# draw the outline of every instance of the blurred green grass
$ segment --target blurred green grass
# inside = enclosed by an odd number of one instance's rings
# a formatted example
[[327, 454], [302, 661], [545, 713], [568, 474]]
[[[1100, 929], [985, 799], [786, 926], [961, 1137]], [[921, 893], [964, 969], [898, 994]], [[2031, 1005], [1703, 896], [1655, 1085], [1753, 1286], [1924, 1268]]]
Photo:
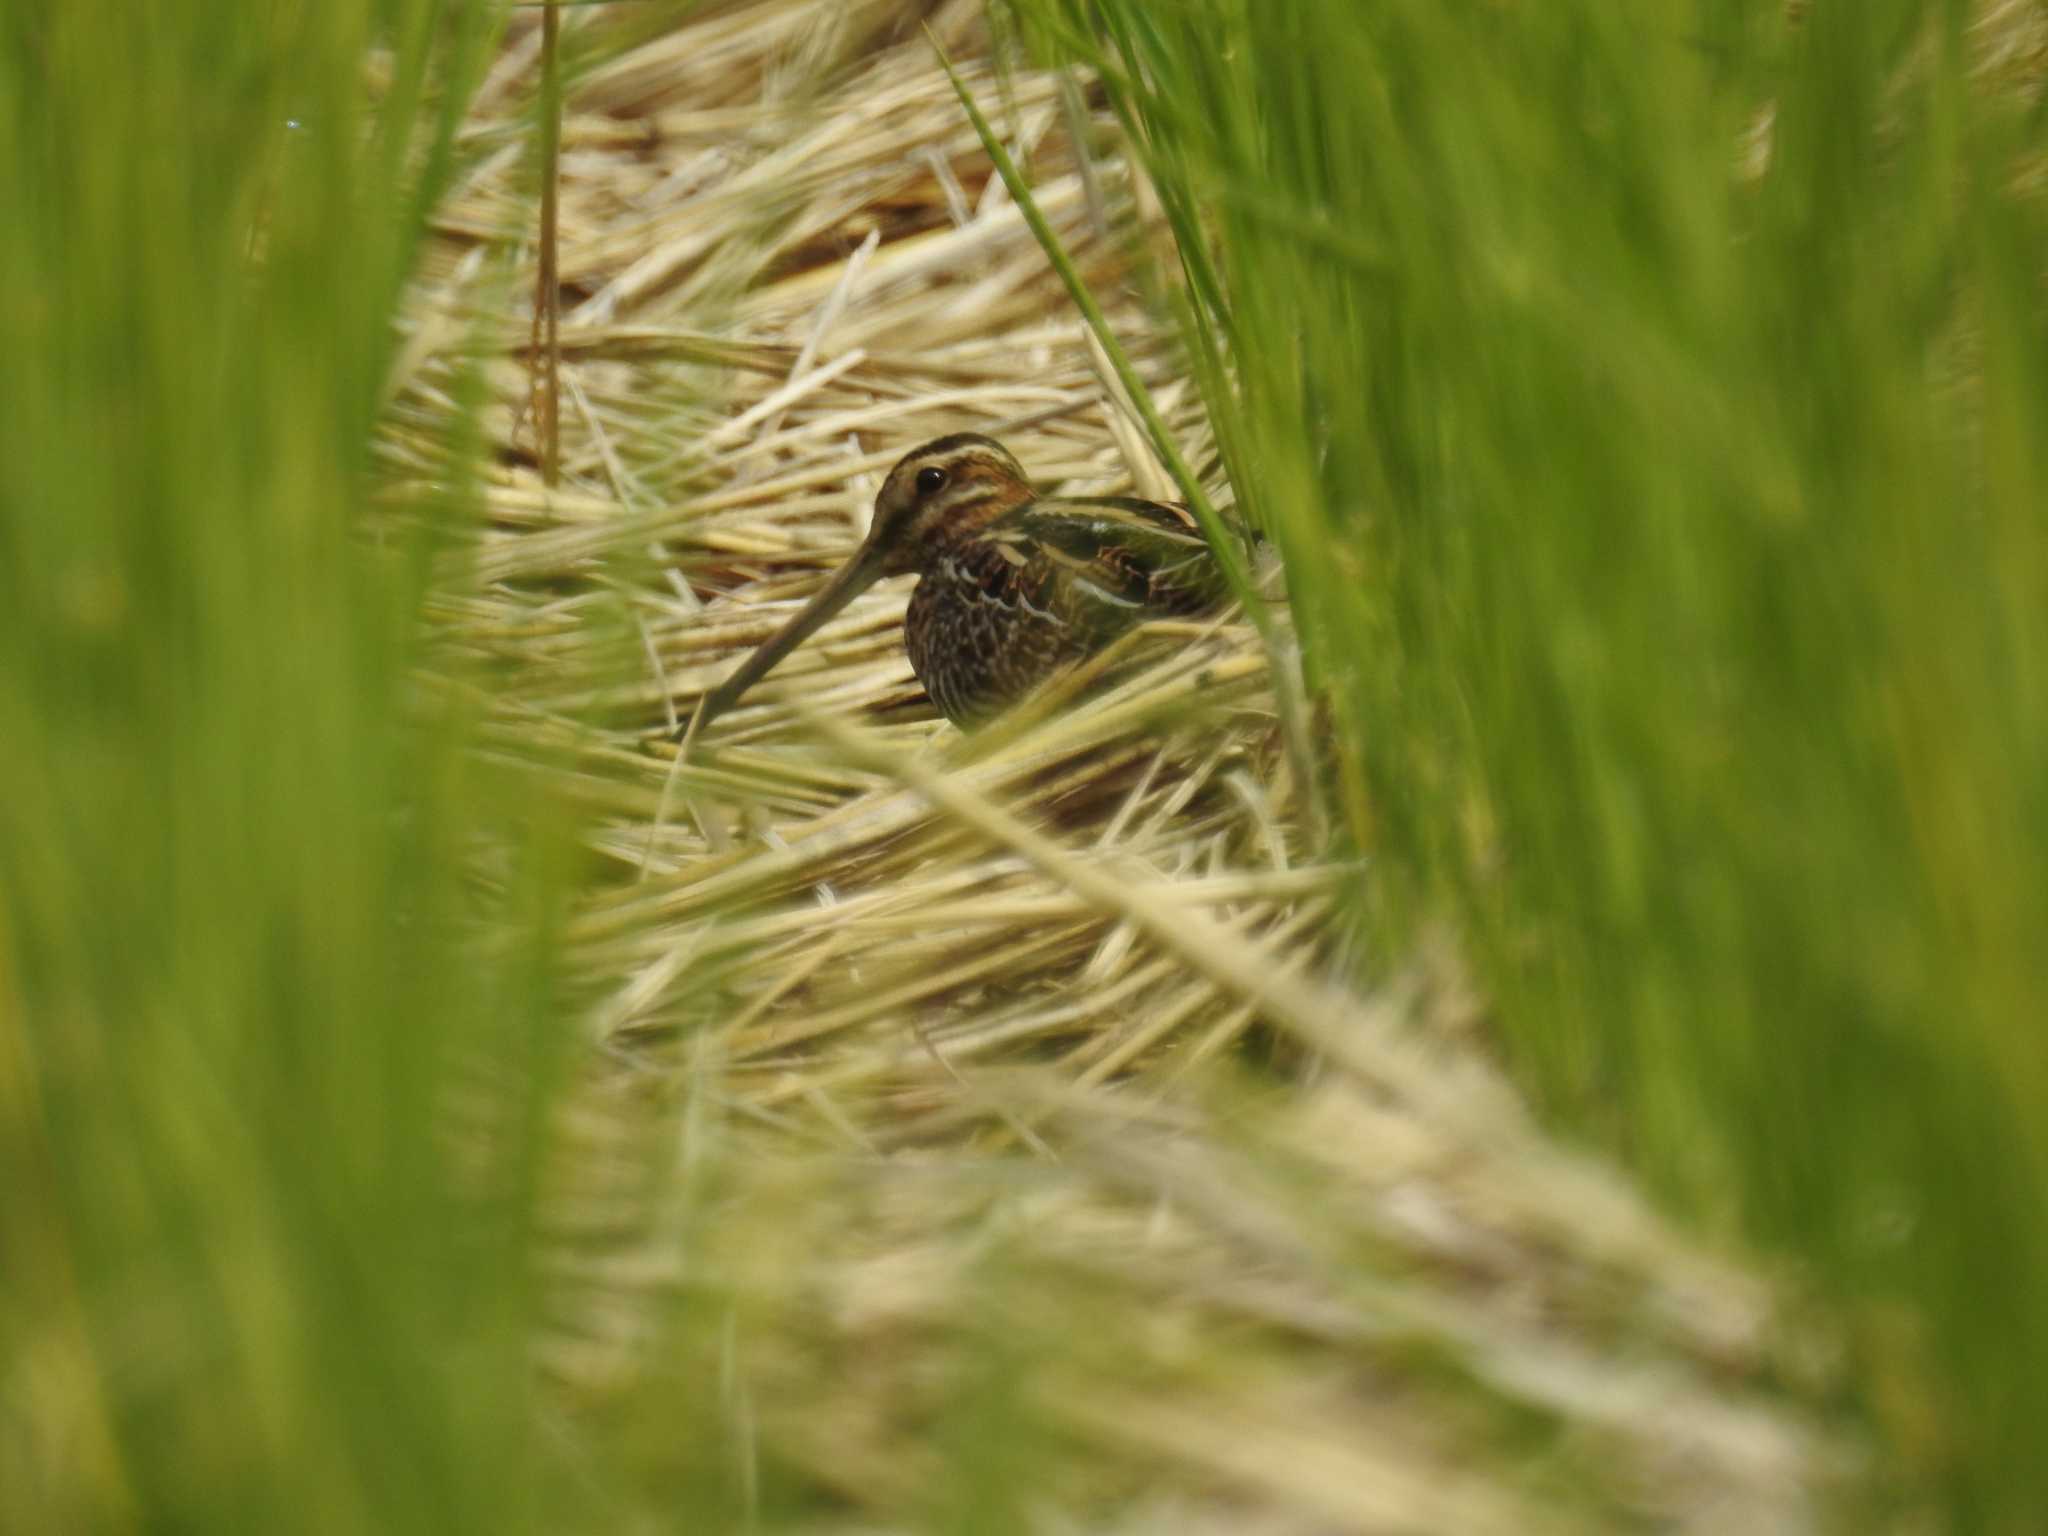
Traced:
[[2041, 61], [2032, 8], [1882, 0], [1852, 7], [1727, 0], [1658, 7], [1320, 0], [1021, 0], [1013, 9], [1044, 50], [1101, 70], [1159, 185], [1182, 252], [1186, 309], [1238, 493], [1282, 543], [1315, 674], [1339, 714], [1353, 836], [1378, 856], [1375, 901], [1393, 964], [1422, 924], [1447, 915], [1479, 951], [1505, 1051], [1557, 1120], [1621, 1150], [1702, 1220], [1737, 1223], [1847, 1306], [1863, 1390], [1903, 1489], [1937, 1489], [1961, 1528], [2034, 1529], [2048, 1498], [2037, 1427], [2048, 1415], [2048, 1058], [2040, 1044], [2048, 980], [2048, 601], [2042, 422], [2048, 421], [2048, 320], [2041, 301]]
[[[544, 1056], [545, 944], [524, 975], [487, 977], [463, 952], [463, 857], [478, 829], [518, 814], [440, 738], [401, 725], [429, 541], [372, 551], [362, 539], [371, 434], [425, 215], [456, 161], [454, 132], [497, 34], [493, 9], [401, 3], [293, 8], [90, 3], [12, 8], [0, 29], [0, 158], [9, 168], [0, 236], [0, 323], [8, 377], [0, 443], [0, 1171], [9, 1193], [0, 1216], [0, 1524], [11, 1530], [254, 1529], [481, 1528], [516, 1511], [525, 1488], [526, 1344], [512, 1321], [531, 1303], [518, 1227], [529, 1196], [514, 1165], [457, 1194], [446, 1173], [448, 1100], [464, 1057], [485, 1046]], [[452, 494], [469, 470], [458, 444], [446, 465]], [[537, 821], [525, 845], [544, 864], [550, 833]]]
[[[2038, 210], [2011, 190], [2039, 125], [1967, 75], [1959, 14], [1891, 4], [1787, 34], [1767, 7], [1700, 12], [1689, 28], [1551, 9], [1289, 4], [1103, 10], [1159, 89], [1136, 95], [1216, 344], [1247, 387], [1221, 421], [1239, 488], [1290, 549], [1320, 673], [1347, 722], [1356, 835], [1380, 854], [1389, 933], [1448, 909], [1480, 944], [1514, 1057], [1563, 1119], [1626, 1148], [1682, 1198], [1812, 1262], [1861, 1319], [1869, 1401], [1921, 1480], [1947, 1479], [1956, 1511], [2015, 1524], [2042, 1494], [2022, 1431], [2040, 1407], [2040, 1329], [2041, 1064], [2026, 1005], [2040, 995], [2041, 791]], [[1118, 1344], [1158, 1303], [1102, 1283], [1018, 1333], [1004, 1278], [925, 1418], [894, 1402], [886, 1361], [931, 1390], [904, 1339], [823, 1340], [804, 1247], [836, 1218], [869, 1237], [836, 1168], [770, 1169], [738, 1197], [690, 1134], [631, 1149], [628, 1178], [685, 1182], [671, 1248], [717, 1238], [759, 1270], [730, 1294], [681, 1288], [645, 1350], [649, 1380], [558, 1437], [560, 1397], [536, 1385], [547, 1142], [577, 1015], [551, 937], [581, 871], [562, 809], [469, 753], [466, 721], [405, 710], [437, 536], [465, 533], [478, 438], [451, 440], [437, 499], [365, 541], [371, 440], [425, 216], [461, 161], [453, 131], [494, 44], [494, 10], [398, 0], [297, 11], [85, 1], [0, 21], [0, 584], [0, 1528], [514, 1529], [661, 1519], [716, 1529], [842, 1516], [803, 1450], [845, 1444], [843, 1485], [964, 1530], [1018, 1522], [1074, 1449], [1043, 1443], [1006, 1369], [1049, 1345], [1108, 1340], [1077, 1398], [1129, 1368]], [[1738, 179], [1734, 148], [1764, 100], [1780, 101], [1771, 175]], [[768, 1360], [759, 1460], [736, 1335]], [[481, 925], [477, 850], [505, 854]], [[1224, 264], [1205, 272], [1196, 209]]]

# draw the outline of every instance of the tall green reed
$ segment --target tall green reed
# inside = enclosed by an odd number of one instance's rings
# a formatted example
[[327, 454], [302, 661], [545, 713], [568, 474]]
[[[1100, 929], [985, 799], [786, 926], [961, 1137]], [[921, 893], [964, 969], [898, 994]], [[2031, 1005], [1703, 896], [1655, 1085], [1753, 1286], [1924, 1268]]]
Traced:
[[2033, 1428], [2048, 1412], [2048, 1238], [2048, 1060], [2038, 1030], [2048, 983], [2048, 715], [2042, 421], [2048, 420], [2048, 321], [2040, 301], [2042, 116], [2024, 88], [1974, 65], [1986, 39], [1963, 4], [1886, 0], [1852, 8], [1719, 0], [1662, 8], [1324, 0], [1021, 0], [1014, 8], [1039, 43], [1098, 70], [1158, 184], [1184, 265], [1180, 293], [1239, 496], [1284, 547], [1313, 671], [1336, 712], [1351, 833], [1378, 855], [1373, 899], [1392, 958], [1420, 922], [1451, 915], [1484, 963], [1505, 1050], [1555, 1114], [1625, 1150], [1676, 1198], [1808, 1264], [1850, 1317], [1864, 1393], [1914, 1487], [1942, 1489], [1959, 1519], [2015, 1530], [2048, 1504]]
[[[527, 1509], [530, 1167], [518, 1124], [462, 1129], [510, 1152], [453, 1185], [448, 1118], [479, 1059], [515, 1051], [537, 1068], [494, 1112], [531, 1113], [548, 1091], [547, 1042], [559, 1031], [544, 934], [558, 840], [537, 817], [510, 885], [540, 940], [519, 968], [477, 964], [462, 879], [477, 835], [522, 813], [463, 765], [459, 732], [403, 724], [430, 539], [373, 548], [363, 537], [371, 435], [394, 350], [393, 318], [431, 206], [458, 162], [455, 130], [496, 37], [496, 7], [402, 3], [278, 7], [103, 3], [16, 8], [0, 28], [0, 158], [9, 168], [0, 236], [0, 321], [8, 379], [0, 442], [0, 1168], [5, 1183], [0, 1286], [0, 1524], [10, 1529], [503, 1529]], [[445, 466], [453, 516], [470, 450], [453, 443]]]

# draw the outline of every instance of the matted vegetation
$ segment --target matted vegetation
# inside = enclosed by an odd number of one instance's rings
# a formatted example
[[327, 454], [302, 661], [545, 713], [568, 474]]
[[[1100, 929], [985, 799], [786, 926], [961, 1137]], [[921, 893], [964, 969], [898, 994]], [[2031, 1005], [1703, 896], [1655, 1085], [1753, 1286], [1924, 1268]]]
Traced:
[[[486, 537], [448, 556], [437, 621], [454, 686], [475, 691], [490, 749], [579, 806], [600, 869], [565, 923], [566, 960], [600, 1064], [577, 1098], [581, 1169], [558, 1208], [577, 1238], [546, 1360], [602, 1406], [628, 1412], [696, 1341], [672, 1314], [678, 1287], [710, 1287], [731, 1328], [730, 1404], [783, 1475], [897, 1518], [929, 1501], [1021, 1519], [1515, 1532], [1654, 1517], [1705, 1529], [1732, 1510], [1795, 1529], [1840, 1461], [1766, 1384], [1783, 1365], [1765, 1293], [1667, 1233], [1612, 1176], [1547, 1143], [1485, 1066], [1450, 962], [1373, 1001], [1340, 987], [1359, 866], [1328, 860], [1329, 831], [1280, 744], [1266, 654], [1244, 624], [1177, 625], [992, 730], [964, 738], [921, 705], [898, 639], [905, 583], [861, 600], [678, 761], [665, 737], [852, 549], [882, 471], [910, 445], [953, 429], [999, 432], [1042, 481], [1085, 491], [1168, 490], [1135, 422], [903, 8], [784, 4], [728, 10], [591, 61], [573, 84], [563, 142], [564, 486], [541, 488], [524, 411], [523, 316], [493, 319], [490, 254], [529, 229], [526, 165], [510, 153], [486, 162], [439, 216], [444, 239], [412, 323], [422, 328], [386, 451], [432, 464], [470, 345], [495, 353]], [[1170, 324], [1137, 283], [1156, 241], [1109, 121], [1070, 77], [964, 66], [1191, 461], [1218, 464]], [[618, 1186], [648, 1101], [688, 1104], [694, 1152], [719, 1170], [714, 1220], [695, 1180]], [[964, 59], [986, 58], [976, 6], [932, 18]], [[511, 100], [468, 132], [523, 143], [528, 119]]]
[[[1412, 933], [1384, 954], [1358, 915], [1388, 873], [1346, 847], [1359, 789], [1323, 712], [1290, 742], [1273, 685], [1295, 666], [1284, 601], [1270, 638], [1234, 616], [1151, 631], [996, 727], [963, 737], [922, 703], [899, 644], [904, 584], [871, 590], [680, 757], [672, 730], [850, 551], [887, 465], [939, 432], [994, 431], [1048, 485], [1168, 494], [1132, 411], [988, 161], [920, 25], [928, 22], [1012, 152], [1187, 458], [1226, 505], [1233, 488], [1174, 316], [1166, 210], [1132, 166], [1113, 103], [1083, 77], [995, 59], [980, 4], [757, 0], [750, 4], [566, 7], [558, 268], [562, 289], [561, 482], [544, 485], [531, 389], [539, 19], [515, 9], [503, 37], [438, 32], [428, 7], [323, 23], [193, 21], [101, 46], [90, 6], [8, 34], [10, 81], [43, 81], [5, 122], [39, 220], [0, 232], [5, 315], [39, 371], [25, 426], [4, 427], [10, 666], [0, 687], [0, 1040], [0, 1167], [12, 1180], [0, 1282], [0, 1525], [401, 1529], [1488, 1531], [1873, 1529], [1879, 1509], [1832, 1322], [1791, 1286], [1673, 1229], [1616, 1169], [1540, 1128], [1496, 1070], [1497, 1034], [1450, 938]], [[210, 130], [152, 140], [164, 117]]]

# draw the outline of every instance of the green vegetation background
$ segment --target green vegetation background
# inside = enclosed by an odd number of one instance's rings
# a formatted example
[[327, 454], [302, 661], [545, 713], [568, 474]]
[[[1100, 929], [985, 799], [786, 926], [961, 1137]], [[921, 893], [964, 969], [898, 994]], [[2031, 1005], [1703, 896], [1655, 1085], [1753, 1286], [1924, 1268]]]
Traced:
[[1218, 387], [1234, 484], [1282, 542], [1314, 669], [1340, 711], [1353, 835], [1377, 856], [1372, 892], [1394, 955], [1421, 922], [1448, 916], [1477, 945], [1511, 1061], [1554, 1119], [1614, 1148], [1707, 1222], [1732, 1222], [1811, 1271], [1849, 1313], [1867, 1409], [1907, 1477], [1938, 1481], [1961, 1525], [2026, 1530], [2048, 1510], [2048, 1375], [2048, 942], [2048, 327], [2038, 20], [2023, 7], [1880, 0], [1849, 6], [1718, 0], [1676, 6], [1276, 0], [1019, 4], [1040, 44], [1098, 69], [1147, 154], [1181, 241], [1193, 334], [1240, 382]]
[[[1237, 485], [1289, 552], [1315, 674], [1338, 710], [1352, 835], [1372, 850], [1386, 935], [1449, 917], [1478, 954], [1512, 1064], [1555, 1121], [1613, 1148], [1684, 1207], [1809, 1270], [1852, 1321], [1860, 1396], [1908, 1484], [1938, 1488], [1959, 1526], [2025, 1530], [2048, 1504], [2036, 1426], [2048, 1419], [2048, 1065], [2039, 1022], [2048, 987], [2048, 543], [2044, 543], [2043, 122], [2037, 94], [1981, 69], [1968, 6], [1909, 0], [1813, 7], [1794, 25], [1767, 0], [1656, 7], [1428, 0], [1186, 0], [1022, 7], [1040, 42], [1100, 67], [1140, 136], [1176, 222]], [[0, 1126], [0, 1524], [12, 1529], [507, 1529], [601, 1520], [616, 1468], [537, 1455], [530, 1378], [537, 1148], [567, 1019], [546, 939], [567, 883], [566, 830], [402, 709], [433, 537], [371, 549], [359, 537], [395, 308], [492, 36], [493, 12], [402, 0], [295, 8], [83, 2], [11, 8], [0, 35]], [[519, 850], [509, 881], [530, 941], [509, 959], [468, 945], [463, 860], [481, 838]], [[685, 1478], [715, 1394], [681, 1382], [619, 1456]], [[501, 1064], [487, 1159], [450, 1183], [446, 1115], [485, 1063]], [[447, 503], [418, 510], [459, 536], [469, 444], [450, 444]], [[373, 104], [362, 64], [374, 43], [390, 60]]]

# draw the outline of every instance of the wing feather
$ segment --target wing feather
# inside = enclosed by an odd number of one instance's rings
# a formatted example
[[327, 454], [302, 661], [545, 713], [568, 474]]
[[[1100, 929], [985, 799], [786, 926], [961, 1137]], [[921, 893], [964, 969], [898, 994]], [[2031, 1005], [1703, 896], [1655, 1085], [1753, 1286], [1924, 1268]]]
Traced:
[[1035, 555], [1055, 576], [1054, 584], [1067, 599], [1068, 616], [1092, 629], [1119, 629], [1146, 616], [1196, 613], [1219, 604], [1228, 591], [1222, 573], [1192, 516], [1184, 507], [1130, 498], [1044, 498], [1009, 513], [984, 533], [990, 541], [1013, 544], [1029, 559]]

